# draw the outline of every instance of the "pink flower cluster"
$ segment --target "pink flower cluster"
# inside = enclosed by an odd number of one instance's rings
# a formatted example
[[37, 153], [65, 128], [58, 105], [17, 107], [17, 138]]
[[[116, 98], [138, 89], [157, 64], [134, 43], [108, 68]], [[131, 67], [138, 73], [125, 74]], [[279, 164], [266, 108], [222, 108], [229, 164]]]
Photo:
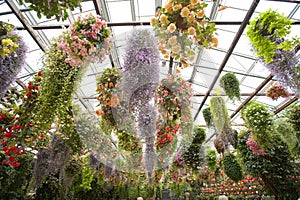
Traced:
[[260, 149], [258, 144], [254, 139], [251, 135], [250, 138], [249, 136], [246, 143], [250, 150], [255, 154], [264, 156], [267, 155], [266, 152], [261, 149]]
[[94, 16], [94, 15], [90, 13], [84, 16], [78, 16], [77, 21], [70, 25], [66, 32], [64, 32], [64, 36], [59, 45], [59, 47], [68, 54], [68, 56], [65, 61], [74, 67], [78, 67], [83, 66], [87, 62], [102, 62], [109, 53], [110, 49], [110, 40], [111, 42], [110, 32], [105, 21], [101, 19], [99, 15]]

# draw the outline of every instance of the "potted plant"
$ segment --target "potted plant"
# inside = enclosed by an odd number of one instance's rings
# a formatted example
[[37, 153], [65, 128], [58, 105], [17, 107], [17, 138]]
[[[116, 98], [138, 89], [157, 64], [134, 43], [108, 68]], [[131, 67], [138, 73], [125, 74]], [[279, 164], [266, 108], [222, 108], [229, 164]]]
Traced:
[[239, 82], [234, 73], [230, 72], [227, 73], [221, 77], [220, 82], [220, 86], [224, 89], [226, 94], [229, 98], [230, 99], [234, 101], [236, 99], [240, 100], [240, 93]]
[[243, 175], [241, 166], [239, 164], [236, 159], [235, 155], [231, 153], [226, 153], [222, 161], [224, 169], [224, 171], [229, 178], [234, 181], [237, 182], [243, 179]]
[[27, 49], [26, 45], [22, 38], [17, 35], [17, 34], [12, 32], [14, 27], [12, 24], [5, 23], [0, 21], [0, 77], [1, 75], [0, 84], [0, 98], [4, 96], [9, 87], [15, 80], [18, 74], [21, 70], [25, 62], [25, 56]]
[[280, 85], [276, 82], [272, 82], [270, 86], [266, 91], [266, 96], [272, 99], [273, 100], [277, 100], [279, 97], [286, 98], [292, 95], [281, 85]]
[[175, 59], [180, 61], [183, 67], [189, 66], [189, 63], [193, 61], [196, 49], [202, 46], [209, 48], [215, 47], [218, 45], [218, 41], [215, 35], [215, 23], [209, 22], [209, 18], [205, 14], [204, 10], [208, 5], [204, 2], [198, 2], [197, 0], [189, 1], [180, 0], [172, 1], [174, 0], [169, 0], [164, 7], [160, 9], [156, 18], [151, 18], [151, 24], [157, 32], [159, 40], [159, 49], [165, 58], [167, 59], [171, 57]]
[[71, 10], [72, 12], [75, 8], [80, 7], [80, 11], [81, 11], [80, 2], [81, 4], [82, 0], [59, 0], [53, 1], [49, 0], [49, 1], [29, 0], [18, 0], [19, 4], [22, 5], [26, 3], [30, 3], [29, 8], [37, 12], [37, 15], [40, 19], [42, 16], [42, 14], [48, 18], [48, 19], [54, 16], [55, 16], [58, 22], [60, 19], [65, 20], [68, 18], [68, 12], [66, 11]]
[[286, 38], [290, 32], [292, 21], [283, 15], [271, 9], [261, 13], [253, 20], [252, 20], [248, 26], [246, 35], [249, 39], [254, 49], [256, 56], [263, 60], [267, 64], [273, 61], [273, 59], [276, 50], [280, 49], [285, 50], [289, 50], [294, 49], [295, 45], [299, 43], [299, 40], [295, 38], [289, 40]]

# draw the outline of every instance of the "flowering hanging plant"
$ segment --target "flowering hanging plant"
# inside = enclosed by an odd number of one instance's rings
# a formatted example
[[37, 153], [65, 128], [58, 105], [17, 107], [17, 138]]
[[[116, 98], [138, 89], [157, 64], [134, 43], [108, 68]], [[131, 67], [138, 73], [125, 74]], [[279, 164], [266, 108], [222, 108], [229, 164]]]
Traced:
[[249, 136], [246, 143], [249, 149], [255, 154], [265, 156], [263, 155], [267, 155], [267, 153], [259, 147], [258, 143], [256, 142], [252, 136]]
[[35, 122], [32, 117], [31, 112], [37, 105], [37, 98], [39, 90], [39, 86], [41, 82], [41, 72], [39, 72], [32, 81], [30, 81], [26, 87], [20, 91], [15, 88], [11, 88], [4, 98], [1, 104], [5, 107], [2, 109], [0, 109], [0, 133], [1, 131], [0, 139], [2, 150], [5, 154], [5, 158], [1, 164], [10, 165], [14, 167], [18, 167], [21, 163], [16, 161], [18, 157], [22, 156], [25, 152], [26, 148], [36, 149], [36, 148], [47, 144], [47, 137], [44, 131], [36, 130], [35, 126]]
[[78, 67], [82, 66], [87, 62], [102, 62], [107, 54], [109, 54], [111, 37], [110, 36], [110, 32], [105, 21], [101, 19], [101, 16], [97, 15], [95, 16], [91, 13], [84, 16], [78, 16], [77, 21], [71, 24], [68, 28], [64, 33], [63, 38], [58, 46], [69, 55], [68, 56], [65, 61], [73, 67]]
[[37, 16], [40, 18], [42, 17], [41, 14], [45, 15], [47, 18], [51, 18], [53, 16], [57, 17], [56, 18], [58, 22], [60, 19], [65, 20], [68, 18], [68, 14], [67, 10], [69, 10], [73, 11], [76, 7], [80, 7], [80, 11], [81, 11], [80, 2], [81, 4], [82, 0], [49, 0], [45, 1], [35, 0], [18, 0], [18, 2], [22, 5], [25, 3], [30, 3], [29, 8], [37, 12]]
[[282, 86], [275, 82], [272, 82], [270, 87], [266, 90], [266, 96], [272, 99], [272, 100], [276, 100], [280, 97], [286, 98], [292, 95]]
[[194, 60], [195, 51], [201, 46], [208, 48], [216, 47], [218, 45], [218, 41], [215, 35], [215, 23], [209, 22], [209, 18], [205, 14], [204, 9], [208, 6], [204, 1], [194, 0], [187, 1], [181, 0], [169, 0], [165, 6], [159, 12], [157, 17], [151, 19], [151, 24], [157, 32], [160, 40], [159, 49], [167, 60], [170, 56], [178, 60], [180, 60], [183, 65], [183, 67], [187, 67], [190, 62]]
[[[3, 37], [8, 39], [2, 39], [2, 44], [4, 45], [3, 50], [0, 44], [0, 78], [1, 76], [0, 83], [0, 98], [4, 96], [9, 87], [15, 80], [18, 74], [21, 70], [25, 62], [25, 56], [27, 49], [27, 48], [22, 38], [14, 34], [10, 34], [7, 38], [6, 36]], [[16, 43], [14, 42], [14, 38], [16, 39]], [[0, 40], [1, 38], [3, 36], [0, 36]], [[8, 46], [4, 46], [7, 45], [8, 43]]]
[[[116, 124], [112, 110], [112, 108], [119, 106], [119, 99], [116, 95], [115, 93], [117, 88], [118, 88], [118, 82], [120, 78], [120, 76], [116, 68], [108, 68], [104, 69], [101, 75], [97, 79], [97, 87], [96, 91], [98, 92], [98, 96], [97, 99], [99, 102], [99, 109], [96, 110], [96, 114], [101, 117], [101, 121], [102, 121], [101, 125], [104, 125], [108, 123], [110, 127], [116, 127]], [[102, 126], [103, 130], [104, 126]], [[107, 134], [109, 134], [108, 131]]]
[[[0, 56], [3, 58], [8, 55], [15, 52], [18, 47], [19, 47], [18, 42], [18, 36], [12, 33], [13, 29], [14, 29], [14, 25], [1, 21], [0, 22]], [[17, 56], [15, 53], [14, 56]]]
[[167, 78], [163, 79], [159, 85], [157, 89], [157, 93], [155, 97], [155, 101], [158, 105], [159, 111], [158, 109], [159, 115], [157, 121], [157, 148], [160, 149], [167, 146], [167, 145], [172, 143], [175, 137], [181, 126], [181, 124], [190, 120], [185, 110], [190, 107], [190, 98], [192, 95], [193, 91], [190, 83], [188, 83], [183, 79], [181, 77], [177, 76], [168, 75]]

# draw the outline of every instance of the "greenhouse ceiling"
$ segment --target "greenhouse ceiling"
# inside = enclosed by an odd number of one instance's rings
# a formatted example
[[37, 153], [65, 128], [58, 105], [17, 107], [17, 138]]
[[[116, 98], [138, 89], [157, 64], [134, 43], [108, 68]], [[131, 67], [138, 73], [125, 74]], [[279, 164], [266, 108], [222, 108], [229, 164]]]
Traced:
[[[232, 126], [243, 126], [243, 122], [240, 116], [240, 111], [249, 101], [254, 100], [266, 104], [275, 113], [279, 112], [288, 105], [298, 100], [295, 94], [287, 98], [280, 98], [275, 101], [265, 96], [265, 92], [274, 77], [253, 54], [249, 40], [245, 35], [248, 23], [260, 13], [270, 9], [276, 10], [293, 20], [291, 36], [296, 36], [300, 31], [300, 1], [276, 0], [252, 0], [205, 0], [208, 6], [205, 12], [212, 22], [215, 22], [219, 41], [218, 46], [211, 49], [203, 49], [197, 53], [193, 66], [184, 69], [181, 73], [184, 78], [193, 84], [194, 94], [192, 98], [192, 111], [196, 124], [205, 125], [201, 111], [208, 106], [211, 96], [221, 95], [225, 98]], [[113, 34], [113, 48], [111, 53], [103, 63], [99, 64], [95, 63], [90, 65], [73, 100], [93, 113], [98, 103], [96, 99], [96, 78], [103, 69], [109, 67], [121, 68], [122, 64], [126, 39], [132, 29], [141, 27], [152, 29], [150, 25], [150, 19], [155, 16], [155, 11], [157, 7], [165, 5], [166, 1], [162, 0], [102, 0], [82, 1], [81, 7], [69, 12], [69, 18], [64, 21], [58, 21], [54, 18], [48, 19], [44, 16], [38, 18], [36, 12], [31, 10], [25, 5], [19, 5], [17, 0], [0, 0], [0, 21], [8, 22], [14, 25], [26, 41], [29, 49], [25, 66], [19, 75], [15, 85], [21, 86], [27, 83], [35, 73], [42, 69], [42, 55], [49, 47], [51, 40], [58, 35], [71, 23], [75, 21], [80, 14], [87, 13], [100, 14], [107, 22]], [[233, 72], [240, 82], [241, 100], [234, 102], [227, 97], [219, 84], [220, 77], [228, 72]], [[161, 77], [167, 76], [169, 60], [161, 59]]]

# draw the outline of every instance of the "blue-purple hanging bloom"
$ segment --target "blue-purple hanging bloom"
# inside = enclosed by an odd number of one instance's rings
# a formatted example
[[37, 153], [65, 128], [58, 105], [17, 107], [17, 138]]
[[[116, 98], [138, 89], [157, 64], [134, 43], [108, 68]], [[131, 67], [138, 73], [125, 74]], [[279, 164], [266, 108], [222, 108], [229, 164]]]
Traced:
[[25, 54], [27, 50], [27, 48], [24, 42], [21, 37], [19, 37], [18, 42], [19, 47], [17, 48], [15, 52], [10, 53], [8, 56], [2, 57], [0, 55], [0, 99], [4, 96], [7, 91], [9, 87], [15, 80], [18, 74], [21, 70], [25, 62]]

